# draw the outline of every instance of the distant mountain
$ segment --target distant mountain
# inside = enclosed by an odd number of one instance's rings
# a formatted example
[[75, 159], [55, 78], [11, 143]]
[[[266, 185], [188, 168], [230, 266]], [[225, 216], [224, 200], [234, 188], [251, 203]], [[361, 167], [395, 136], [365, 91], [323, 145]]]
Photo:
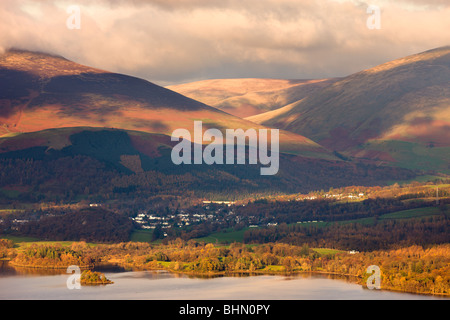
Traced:
[[215, 79], [177, 85], [167, 87], [167, 88], [191, 98], [209, 105], [239, 117], [244, 118], [280, 108], [297, 101], [313, 93], [330, 85], [339, 79], [304, 80], [261, 79]]
[[[216, 128], [222, 130], [226, 128], [246, 130], [250, 128], [261, 129], [265, 127], [229, 114], [144, 80], [128, 76], [95, 69], [72, 62], [62, 57], [43, 53], [15, 50], [10, 50], [0, 56], [0, 135], [5, 137], [19, 133], [32, 132], [56, 128], [85, 127], [103, 127], [170, 135], [175, 129], [184, 128], [193, 132], [194, 120], [203, 120], [205, 129]], [[335, 159], [331, 152], [305, 137], [289, 132], [280, 132], [281, 150], [320, 158]]]
[[450, 47], [447, 46], [396, 60], [346, 77], [296, 102], [274, 111], [248, 118], [254, 122], [304, 135], [326, 147], [348, 155], [364, 159], [378, 160], [391, 164], [416, 169], [429, 169], [450, 172]]

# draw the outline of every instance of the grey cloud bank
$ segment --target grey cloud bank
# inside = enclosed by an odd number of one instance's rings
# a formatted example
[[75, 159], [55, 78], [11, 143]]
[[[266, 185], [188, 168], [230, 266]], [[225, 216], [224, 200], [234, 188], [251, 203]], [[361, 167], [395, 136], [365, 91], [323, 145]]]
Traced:
[[[100, 0], [58, 1], [4, 0], [0, 2], [0, 50], [11, 47], [55, 53], [74, 61], [102, 69], [133, 75], [164, 85], [214, 78], [241, 78], [250, 77], [298, 79], [344, 76], [399, 57], [450, 44], [450, 4], [440, 0], [430, 1], [415, 0], [362, 2], [347, 0], [334, 1], [276, 0], [220, 1], [210, 0], [148, 1]], [[378, 5], [381, 9], [381, 30], [369, 30], [366, 23], [369, 16], [366, 11], [369, 5]], [[65, 24], [68, 17], [67, 7], [77, 4], [81, 9], [81, 29], [68, 29]]]

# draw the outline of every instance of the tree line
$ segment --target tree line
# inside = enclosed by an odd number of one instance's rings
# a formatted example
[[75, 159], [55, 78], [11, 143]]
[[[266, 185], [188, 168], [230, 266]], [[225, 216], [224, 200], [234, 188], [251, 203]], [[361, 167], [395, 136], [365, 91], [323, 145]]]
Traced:
[[[385, 198], [368, 199], [356, 202], [346, 202], [331, 200], [311, 200], [289, 201], [255, 201], [236, 208], [236, 213], [241, 216], [246, 217], [254, 217], [258, 220], [264, 223], [271, 222], [285, 223], [289, 224], [304, 221], [325, 221], [330, 222], [351, 220], [372, 217], [376, 217], [385, 214], [405, 210], [435, 206], [435, 202], [431, 201], [414, 201], [406, 202], [399, 199], [389, 197]], [[444, 200], [442, 204], [449, 204], [450, 200]]]
[[311, 246], [318, 247], [326, 247], [347, 250], [360, 250], [369, 251], [401, 247], [405, 246], [450, 243], [450, 221], [448, 217], [444, 215], [436, 216], [413, 219], [397, 220], [378, 220], [374, 219], [372, 223], [335, 223], [325, 226], [307, 225], [309, 226], [282, 224], [276, 227], [272, 227], [260, 229], [250, 229], [244, 233], [244, 243], [255, 243], [280, 242], [296, 245], [306, 243]]

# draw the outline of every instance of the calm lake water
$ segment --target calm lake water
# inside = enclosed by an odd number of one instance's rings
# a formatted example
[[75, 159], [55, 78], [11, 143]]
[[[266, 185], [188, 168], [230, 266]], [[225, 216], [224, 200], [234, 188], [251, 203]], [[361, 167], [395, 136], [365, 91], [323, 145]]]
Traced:
[[279, 276], [257, 276], [202, 278], [169, 273], [164, 271], [128, 271], [117, 268], [100, 269], [114, 284], [103, 286], [82, 286], [81, 290], [67, 288], [67, 279], [71, 276], [63, 271], [48, 271], [17, 268], [13, 268], [4, 263], [0, 263], [0, 300], [14, 300], [18, 299], [31, 300], [413, 300], [444, 299], [429, 296], [398, 293], [380, 290], [369, 290], [343, 279], [337, 279], [319, 275]]

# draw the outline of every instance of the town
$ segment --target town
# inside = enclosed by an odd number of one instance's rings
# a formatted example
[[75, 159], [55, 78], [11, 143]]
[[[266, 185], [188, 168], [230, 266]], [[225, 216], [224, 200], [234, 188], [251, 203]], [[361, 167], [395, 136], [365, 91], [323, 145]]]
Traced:
[[[219, 225], [231, 225], [237, 223], [241, 223], [243, 219], [237, 215], [234, 208], [236, 202], [228, 201], [203, 201], [202, 205], [187, 209], [176, 210], [175, 212], [168, 214], [154, 213], [141, 210], [136, 217], [130, 218], [143, 229], [155, 229], [159, 226], [161, 229], [182, 228], [187, 227], [192, 225], [196, 225], [209, 222]], [[166, 232], [163, 236], [167, 236]]]
[[[176, 210], [170, 214], [157, 212], [153, 210], [141, 210], [136, 216], [131, 218], [140, 228], [146, 230], [160, 228], [167, 232], [163, 232], [164, 237], [168, 236], [168, 229], [177, 228], [184, 228], [197, 225], [213, 225], [215, 230], [217, 228], [244, 227], [249, 228], [272, 227], [277, 226], [284, 221], [273, 215], [266, 216], [242, 214], [243, 210], [247, 204], [230, 201], [205, 201], [200, 205], [184, 209]], [[366, 199], [365, 193], [352, 194], [354, 193], [325, 193], [316, 195], [300, 195], [289, 201], [306, 201], [323, 200], [336, 201], [340, 200], [351, 201], [356, 201]], [[322, 220], [307, 219], [296, 221], [297, 224], [311, 224], [325, 222]]]

